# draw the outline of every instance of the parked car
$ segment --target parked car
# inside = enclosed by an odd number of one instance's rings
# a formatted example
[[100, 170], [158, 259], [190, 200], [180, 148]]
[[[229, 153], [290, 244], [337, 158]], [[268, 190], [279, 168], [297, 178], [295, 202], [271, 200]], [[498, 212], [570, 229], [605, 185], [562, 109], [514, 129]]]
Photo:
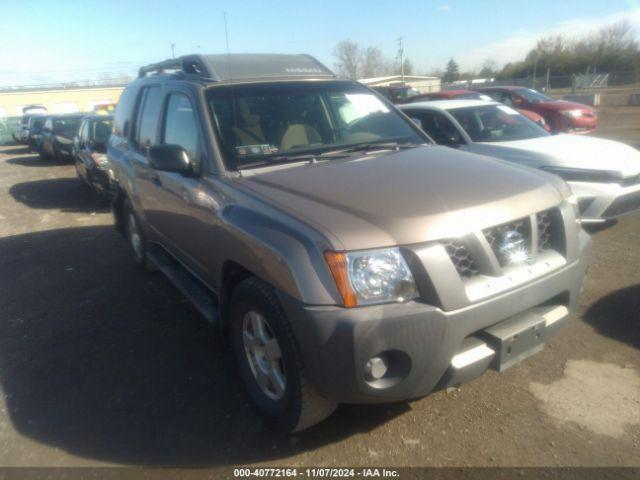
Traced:
[[22, 110], [23, 114], [13, 136], [16, 142], [28, 145], [29, 141], [29, 121], [35, 116], [45, 115], [48, 111], [43, 106], [37, 105], [32, 105], [23, 108]]
[[42, 129], [42, 137], [39, 150], [41, 156], [47, 158], [52, 158], [58, 161], [69, 160], [73, 159], [72, 154], [73, 140], [78, 131], [81, 122], [84, 114], [61, 114], [48, 116]]
[[421, 94], [421, 92], [407, 84], [402, 83], [400, 84], [394, 84], [386, 86], [377, 86], [371, 87], [373, 90], [378, 92], [391, 102], [395, 104], [402, 103], [412, 98]]
[[323, 420], [339, 403], [386, 402], [422, 397], [435, 389], [470, 381], [490, 367], [501, 371], [540, 350], [553, 333], [567, 322], [582, 287], [590, 238], [580, 229], [569, 187], [555, 175], [432, 144], [427, 136], [394, 106], [357, 82], [338, 79], [323, 65], [307, 55], [191, 55], [144, 67], [121, 94], [107, 151], [118, 187], [113, 205], [117, 228], [126, 236], [136, 261], [143, 267], [157, 266], [227, 338], [250, 398], [269, 423], [289, 431], [300, 430]]
[[[466, 99], [485, 100], [492, 101], [492, 98], [484, 94], [470, 90], [442, 90], [444, 91], [426, 93], [415, 96], [402, 103], [411, 103], [436, 100], [450, 100], [457, 99], [459, 100]], [[533, 111], [522, 109], [516, 109], [522, 114], [548, 131], [552, 130], [541, 115]]]
[[90, 115], [83, 118], [78, 133], [75, 137], [72, 149], [76, 171], [79, 177], [98, 194], [107, 195], [111, 193], [111, 178], [113, 174], [110, 168], [106, 153], [108, 140], [112, 129], [113, 117], [106, 115]]
[[20, 123], [21, 117], [0, 117], [0, 144], [5, 144], [13, 141], [17, 141], [15, 136], [16, 134], [16, 129]]
[[420, 121], [424, 130], [440, 144], [453, 146], [460, 149], [509, 161], [557, 174], [568, 182], [577, 198], [583, 223], [600, 223], [607, 222], [640, 209], [640, 151], [622, 143], [600, 138], [562, 134], [551, 135], [534, 124], [513, 109], [499, 103], [474, 100], [451, 100], [443, 101], [414, 103], [400, 107], [407, 115]]
[[524, 109], [537, 113], [542, 116], [553, 132], [559, 132], [585, 134], [595, 132], [597, 125], [597, 116], [593, 109], [583, 104], [561, 100], [555, 100], [535, 90], [523, 87], [483, 87], [475, 90], [481, 93], [488, 95], [494, 100], [517, 109]]
[[35, 151], [39, 151], [39, 147], [42, 139], [42, 129], [47, 118], [47, 115], [34, 115], [29, 117], [27, 129], [27, 144], [29, 152]]

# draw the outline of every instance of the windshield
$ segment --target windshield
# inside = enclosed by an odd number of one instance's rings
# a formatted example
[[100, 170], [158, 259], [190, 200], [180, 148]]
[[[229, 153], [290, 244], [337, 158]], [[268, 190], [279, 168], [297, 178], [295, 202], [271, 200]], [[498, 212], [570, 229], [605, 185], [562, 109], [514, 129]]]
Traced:
[[92, 127], [92, 136], [93, 140], [97, 143], [106, 143], [111, 133], [112, 127], [112, 119], [107, 118], [94, 121]]
[[522, 97], [526, 100], [532, 103], [537, 103], [549, 101], [551, 100], [551, 98], [535, 90], [524, 88], [520, 88], [518, 89], [514, 89], [513, 92], [518, 95]]
[[400, 88], [394, 89], [395, 94], [398, 99], [407, 99], [422, 94], [418, 90], [412, 87], [404, 87]]
[[449, 110], [450, 114], [455, 118], [474, 142], [495, 142], [519, 140], [540, 137], [550, 135], [545, 130], [510, 107], [503, 105], [488, 105], [484, 106], [469, 107]]
[[44, 117], [34, 117], [31, 121], [31, 130], [38, 131], [36, 130], [41, 130], [45, 122], [46, 118]]
[[81, 117], [71, 117], [67, 118], [63, 118], [55, 119], [53, 123], [53, 132], [64, 135], [70, 135], [75, 134], [78, 129], [81, 122]]
[[427, 143], [427, 139], [409, 122], [395, 112], [367, 89], [355, 84], [340, 82], [304, 83], [300, 82], [289, 83], [213, 87], [208, 92], [208, 98], [217, 134], [222, 145], [229, 168], [237, 168], [274, 157], [298, 156], [304, 153], [318, 153], [365, 144], [394, 142], [401, 143]]

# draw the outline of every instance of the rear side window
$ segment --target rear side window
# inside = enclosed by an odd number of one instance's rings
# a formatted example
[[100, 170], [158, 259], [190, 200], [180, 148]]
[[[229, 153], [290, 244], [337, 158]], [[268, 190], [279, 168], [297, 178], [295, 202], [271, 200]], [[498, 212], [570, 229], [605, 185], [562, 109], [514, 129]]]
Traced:
[[413, 111], [409, 110], [404, 112], [411, 118], [417, 118], [422, 123], [421, 128], [432, 138], [439, 144], [462, 144], [463, 140], [457, 128], [446, 116], [439, 112], [433, 111]]
[[143, 88], [134, 135], [134, 142], [140, 150], [145, 149], [157, 142], [156, 139], [159, 115], [162, 97], [161, 88], [157, 86]]
[[179, 145], [185, 149], [190, 159], [197, 161], [199, 148], [198, 131], [195, 115], [190, 101], [186, 95], [180, 94], [171, 94], [167, 102], [166, 113], [163, 135], [163, 143]]
[[130, 119], [135, 102], [136, 95], [135, 94], [137, 89], [129, 87], [125, 89], [121, 95], [116, 108], [114, 124], [114, 133], [121, 136], [124, 136], [124, 129], [126, 121]]

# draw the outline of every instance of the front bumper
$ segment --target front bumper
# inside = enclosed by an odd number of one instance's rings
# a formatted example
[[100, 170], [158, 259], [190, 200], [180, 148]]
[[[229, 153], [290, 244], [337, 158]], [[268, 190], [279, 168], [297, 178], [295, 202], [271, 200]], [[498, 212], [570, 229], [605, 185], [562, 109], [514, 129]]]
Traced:
[[[421, 397], [439, 387], [468, 380], [482, 373], [489, 365], [485, 355], [470, 376], [469, 370], [456, 377], [452, 369], [452, 361], [457, 354], [473, 347], [472, 343], [491, 327], [520, 319], [546, 306], [566, 308], [567, 313], [573, 311], [581, 291], [586, 270], [590, 240], [587, 234], [580, 232], [577, 256], [571, 263], [531, 282], [460, 309], [448, 311], [419, 302], [371, 306], [349, 309], [332, 306], [308, 306], [280, 292], [280, 299], [290, 320], [307, 372], [320, 395], [340, 403], [371, 403], [395, 401]], [[372, 382], [366, 379], [367, 361], [384, 352], [398, 365], [397, 375], [387, 382]], [[545, 341], [566, 319], [556, 322], [542, 333]]]
[[625, 186], [614, 183], [580, 182], [568, 181], [573, 192], [578, 198], [581, 218], [583, 223], [600, 223], [615, 219], [640, 209], [640, 182], [636, 184]]

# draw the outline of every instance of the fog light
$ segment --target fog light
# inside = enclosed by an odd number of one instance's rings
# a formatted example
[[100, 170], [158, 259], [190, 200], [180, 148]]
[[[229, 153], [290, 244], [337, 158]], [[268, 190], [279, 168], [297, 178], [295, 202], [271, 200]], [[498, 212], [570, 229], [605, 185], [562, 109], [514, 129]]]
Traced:
[[366, 362], [364, 369], [365, 378], [370, 381], [380, 379], [384, 377], [388, 370], [387, 362], [385, 358], [381, 356], [375, 356], [370, 359]]

